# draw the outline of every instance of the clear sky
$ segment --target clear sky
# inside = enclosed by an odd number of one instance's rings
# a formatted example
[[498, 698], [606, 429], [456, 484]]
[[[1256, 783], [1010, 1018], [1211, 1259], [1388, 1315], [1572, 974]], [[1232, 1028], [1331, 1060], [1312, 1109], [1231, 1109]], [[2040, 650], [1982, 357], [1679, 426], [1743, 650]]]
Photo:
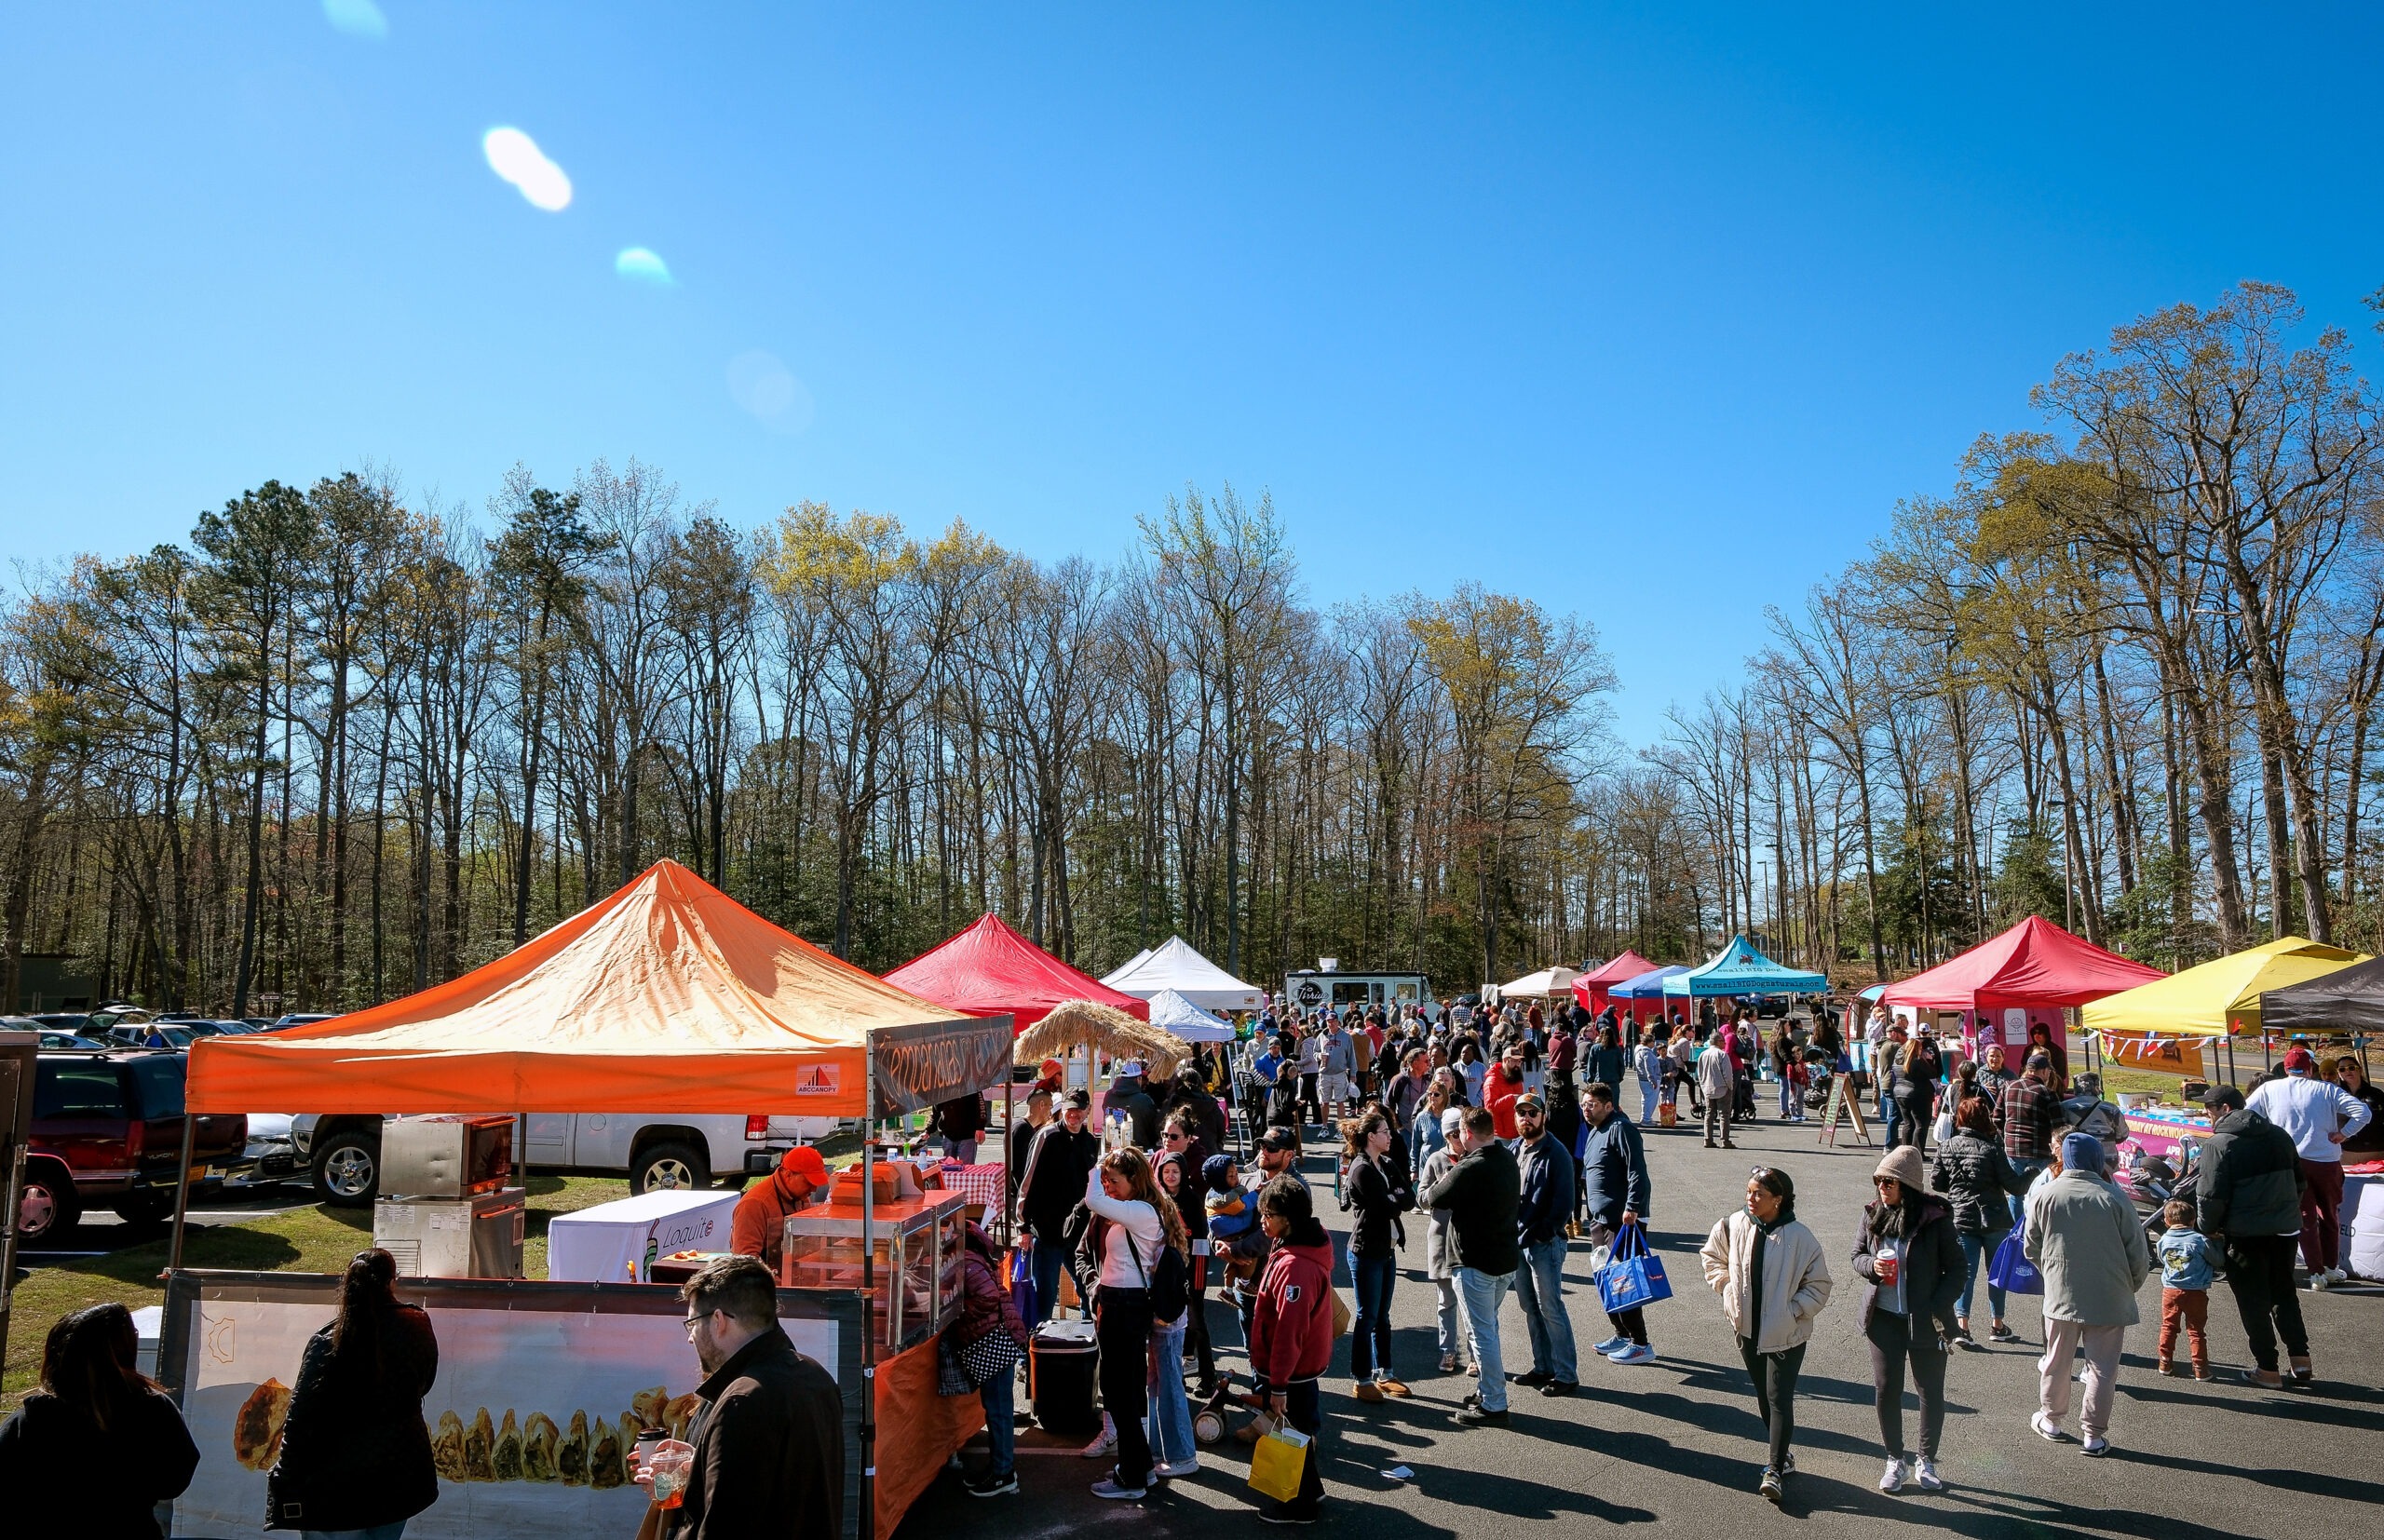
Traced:
[[[2031, 426], [2026, 387], [2133, 315], [2256, 277], [2297, 288], [2315, 317], [2365, 329], [2358, 300], [2382, 284], [2377, 7], [1983, 7], [1381, 6], [1154, 7], [427, 5], [398, 0], [282, 0], [233, 7], [13, 6], [0, 29], [0, 555], [38, 560], [184, 538], [196, 513], [268, 477], [303, 480], [370, 461], [476, 511], [516, 460], [553, 481], [597, 455], [653, 463], [739, 525], [803, 498], [898, 513], [922, 529], [959, 518], [1029, 553], [1111, 555], [1185, 481], [1272, 491], [1317, 602], [1480, 578], [1595, 618], [1621, 672], [1620, 727], [1642, 741], [1760, 644], [1762, 615], [1856, 555], [1902, 494], [1940, 490], [1975, 433]], [[567, 206], [535, 159], [517, 188], [493, 171], [484, 136], [518, 128], [570, 182]]]

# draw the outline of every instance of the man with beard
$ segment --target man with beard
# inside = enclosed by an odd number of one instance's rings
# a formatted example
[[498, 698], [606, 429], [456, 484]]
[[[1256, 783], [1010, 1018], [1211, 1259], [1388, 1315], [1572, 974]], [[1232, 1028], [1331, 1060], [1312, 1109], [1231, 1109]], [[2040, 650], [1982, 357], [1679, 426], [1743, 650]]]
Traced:
[[[776, 1319], [776, 1280], [754, 1257], [727, 1257], [708, 1263], [683, 1286], [686, 1331], [706, 1380], [698, 1386], [693, 1441], [664, 1440], [657, 1452], [685, 1452], [693, 1457], [679, 1507], [650, 1506], [639, 1540], [726, 1540], [765, 1533], [811, 1540], [833, 1540], [842, 1531], [844, 1467], [841, 1393], [828, 1370], [799, 1353]], [[633, 1479], [651, 1489], [654, 1473], [641, 1467]]]

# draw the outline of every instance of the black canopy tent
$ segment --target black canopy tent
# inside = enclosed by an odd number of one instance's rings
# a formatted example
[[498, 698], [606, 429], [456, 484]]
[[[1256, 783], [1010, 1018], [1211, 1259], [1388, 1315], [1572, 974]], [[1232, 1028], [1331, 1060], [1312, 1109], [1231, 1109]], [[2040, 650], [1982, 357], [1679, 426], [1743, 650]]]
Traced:
[[2261, 993], [2261, 1021], [2265, 1033], [2279, 1037], [2337, 1035], [2351, 1037], [2364, 1063], [2368, 1039], [2384, 1033], [2384, 957], [2353, 965], [2290, 987]]

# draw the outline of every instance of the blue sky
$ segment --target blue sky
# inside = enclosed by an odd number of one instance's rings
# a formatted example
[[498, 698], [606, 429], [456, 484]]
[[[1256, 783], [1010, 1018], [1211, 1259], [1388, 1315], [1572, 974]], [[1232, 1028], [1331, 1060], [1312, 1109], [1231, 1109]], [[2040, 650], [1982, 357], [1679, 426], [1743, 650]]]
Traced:
[[[436, 6], [381, 0], [382, 38], [340, 30], [314, 0], [238, 7], [18, 7], [0, 28], [0, 554], [36, 561], [184, 538], [196, 513], [270, 476], [303, 480], [371, 460], [476, 511], [516, 460], [554, 481], [594, 456], [643, 458], [742, 525], [802, 498], [894, 512], [925, 529], [959, 518], [1031, 554], [1114, 556], [1185, 481], [1272, 491], [1317, 602], [1480, 578], [1594, 618], [1620, 671], [1619, 727], [1643, 741], [1760, 644], [1766, 603], [1790, 604], [1862, 547], [1900, 495], [1941, 490], [1974, 434], [2031, 426], [2026, 387], [2135, 314], [2256, 277], [2297, 288], [2315, 317], [2365, 329], [2358, 299], [2384, 284], [2375, 113], [2380, 13], [2345, 9], [1914, 7], [1050, 7]], [[499, 125], [526, 131], [572, 181], [572, 203], [545, 213], [490, 170], [481, 136]], [[632, 246], [668, 264], [670, 287], [616, 275]]]

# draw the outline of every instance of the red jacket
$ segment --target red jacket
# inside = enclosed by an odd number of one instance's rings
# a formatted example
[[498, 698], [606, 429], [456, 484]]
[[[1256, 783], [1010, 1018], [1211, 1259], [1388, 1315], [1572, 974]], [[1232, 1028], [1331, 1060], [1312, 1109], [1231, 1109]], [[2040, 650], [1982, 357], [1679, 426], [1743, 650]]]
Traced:
[[1503, 1141], [1511, 1141], [1521, 1137], [1513, 1106], [1525, 1088], [1525, 1081], [1519, 1070], [1511, 1083], [1506, 1080], [1507, 1068], [1502, 1061], [1492, 1065], [1484, 1076], [1483, 1097], [1483, 1102], [1493, 1115], [1497, 1137]]
[[1253, 1317], [1249, 1353], [1253, 1371], [1271, 1389], [1320, 1377], [1330, 1364], [1334, 1341], [1331, 1292], [1332, 1247], [1329, 1238], [1311, 1244], [1289, 1244], [1277, 1247], [1262, 1277]]

